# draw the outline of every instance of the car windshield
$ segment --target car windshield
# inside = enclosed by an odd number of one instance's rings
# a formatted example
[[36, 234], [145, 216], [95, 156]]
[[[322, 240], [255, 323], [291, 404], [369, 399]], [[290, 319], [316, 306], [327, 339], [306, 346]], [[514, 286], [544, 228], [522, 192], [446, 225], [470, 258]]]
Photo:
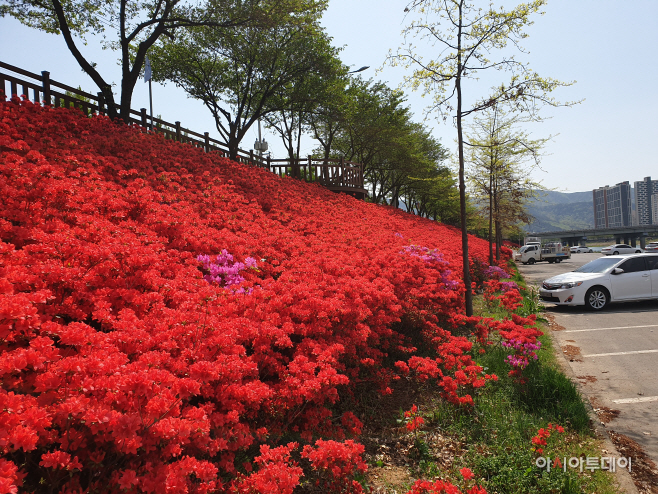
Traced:
[[574, 270], [573, 272], [586, 273], [603, 273], [614, 266], [616, 264], [620, 262], [620, 259], [616, 258], [605, 257], [601, 257], [586, 264]]
[[528, 246], [526, 245], [522, 247], [521, 247], [519, 251], [519, 253], [524, 253], [528, 248]]

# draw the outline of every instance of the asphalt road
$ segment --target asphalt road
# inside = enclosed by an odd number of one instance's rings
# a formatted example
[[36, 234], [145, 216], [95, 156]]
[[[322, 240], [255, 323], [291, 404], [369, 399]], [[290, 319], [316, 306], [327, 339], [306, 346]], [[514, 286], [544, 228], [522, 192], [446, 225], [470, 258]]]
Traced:
[[[607, 428], [627, 436], [639, 443], [654, 462], [658, 464], [658, 301], [613, 304], [599, 312], [591, 312], [582, 307], [560, 307], [546, 302], [546, 313], [552, 315], [555, 323], [553, 334], [554, 340], [566, 355], [576, 378], [595, 409], [606, 411], [613, 416], [618, 411], [618, 416], [606, 424]], [[572, 254], [571, 259], [557, 264], [539, 263], [532, 265], [517, 264], [528, 284], [540, 285], [542, 281], [555, 275], [571, 271], [584, 264], [601, 256], [601, 253], [583, 254]]]

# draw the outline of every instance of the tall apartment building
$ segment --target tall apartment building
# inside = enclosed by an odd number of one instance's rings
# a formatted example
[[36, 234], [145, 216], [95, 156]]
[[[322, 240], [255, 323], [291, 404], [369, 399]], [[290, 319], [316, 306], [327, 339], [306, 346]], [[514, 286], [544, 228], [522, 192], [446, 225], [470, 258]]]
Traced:
[[614, 186], [606, 186], [593, 190], [593, 197], [595, 228], [607, 228], [627, 226], [632, 226], [631, 188], [629, 182], [625, 181]]
[[658, 192], [658, 180], [651, 180], [651, 177], [645, 177], [643, 181], [638, 181], [634, 182], [635, 192], [635, 207], [637, 214], [637, 225], [647, 225], [658, 224], [658, 218], [652, 211], [652, 196]]
[[651, 209], [652, 219], [655, 224], [658, 220], [658, 191], [654, 191], [654, 192], [651, 197]]

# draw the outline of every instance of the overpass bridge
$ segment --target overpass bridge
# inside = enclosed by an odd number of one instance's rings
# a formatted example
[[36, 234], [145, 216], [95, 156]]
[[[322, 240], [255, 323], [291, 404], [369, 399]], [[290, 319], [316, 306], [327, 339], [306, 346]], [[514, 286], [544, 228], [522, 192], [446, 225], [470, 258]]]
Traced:
[[615, 243], [624, 243], [636, 247], [639, 239], [640, 248], [644, 249], [647, 237], [652, 236], [658, 236], [658, 225], [639, 225], [638, 226], [611, 228], [602, 228], [540, 232], [527, 233], [526, 236], [537, 236], [543, 239], [551, 239], [559, 240], [565, 245], [573, 246], [583, 244], [588, 240], [598, 237], [611, 237], [615, 238]]

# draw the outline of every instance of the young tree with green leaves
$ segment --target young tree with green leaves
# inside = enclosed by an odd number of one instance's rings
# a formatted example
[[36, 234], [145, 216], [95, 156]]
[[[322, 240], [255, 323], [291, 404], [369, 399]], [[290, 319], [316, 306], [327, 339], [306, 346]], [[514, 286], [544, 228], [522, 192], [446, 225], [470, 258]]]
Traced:
[[297, 84], [306, 79], [313, 81], [332, 73], [336, 66], [337, 52], [319, 24], [318, 15], [308, 17], [306, 22], [298, 24], [286, 24], [270, 28], [246, 28], [230, 32], [208, 28], [189, 28], [175, 40], [162, 39], [152, 50], [154, 80], [172, 81], [186, 91], [190, 97], [201, 100], [213, 115], [219, 133], [228, 146], [231, 158], [236, 159], [240, 143], [252, 125], [269, 114], [290, 109], [294, 98], [308, 98], [308, 91], [300, 91]]
[[[285, 89], [277, 94], [277, 101], [269, 105], [280, 110], [268, 113], [264, 118], [267, 126], [278, 134], [287, 150], [289, 159], [293, 160], [301, 158], [300, 153], [302, 134], [315, 133], [318, 120], [317, 115], [337, 106], [344, 97], [347, 69], [337, 57], [339, 50], [331, 48], [326, 38], [324, 47], [316, 46], [326, 53], [323, 61], [317, 65], [318, 70], [310, 70], [304, 73], [300, 73], [297, 79], [289, 83]], [[333, 114], [334, 119], [343, 117]]]
[[415, 167], [408, 171], [407, 180], [404, 186], [402, 194], [409, 210], [421, 216], [434, 219], [443, 223], [454, 225], [459, 222], [459, 200], [455, 177], [449, 167], [445, 164], [451, 156], [448, 150], [438, 141], [431, 136], [429, 131], [423, 125], [417, 124], [414, 133], [416, 138], [414, 147]]
[[[364, 166], [364, 178], [372, 189], [370, 198], [374, 202], [379, 203], [386, 202], [386, 196], [391, 192], [387, 184], [401, 163], [400, 154], [409, 151], [404, 137], [408, 135], [411, 114], [409, 108], [404, 106], [405, 97], [402, 91], [391, 89], [383, 83], [363, 80], [359, 77], [352, 77], [345, 93], [346, 100], [341, 100], [343, 113], [338, 125], [325, 121], [322, 129], [333, 129], [331, 151], [335, 156], [343, 156], [348, 160], [360, 163]], [[327, 114], [321, 118], [333, 118], [333, 114]], [[316, 118], [315, 129], [321, 128]]]
[[[558, 87], [570, 84], [547, 78], [543, 78], [531, 71], [527, 64], [516, 60], [507, 48], [509, 43], [523, 52], [519, 42], [527, 36], [523, 28], [532, 24], [530, 16], [539, 12], [547, 0], [533, 0], [509, 10], [494, 7], [493, 1], [482, 8], [483, 1], [469, 0], [412, 0], [404, 11], [417, 16], [404, 30], [405, 40], [418, 37], [436, 49], [436, 57], [426, 61], [411, 41], [389, 56], [388, 62], [393, 65], [402, 65], [413, 70], [412, 75], [406, 78], [406, 84], [414, 89], [420, 89], [434, 100], [428, 113], [436, 112], [444, 118], [452, 117], [457, 129], [460, 205], [463, 257], [463, 277], [465, 285], [465, 312], [472, 316], [473, 308], [468, 246], [466, 190], [464, 163], [463, 119], [474, 113], [498, 104], [506, 103], [519, 110], [535, 116], [542, 105], [560, 105], [548, 95]], [[463, 83], [469, 79], [476, 79], [485, 71], [491, 69], [511, 72], [511, 80], [496, 87], [484, 97], [465, 97]], [[490, 59], [493, 53], [499, 54], [498, 59]]]
[[321, 146], [317, 151], [326, 158], [333, 156], [343, 156], [350, 160], [363, 163], [366, 182], [371, 189], [370, 200], [399, 207], [403, 201], [409, 210], [423, 216], [448, 219], [452, 220], [449, 210], [455, 207], [454, 198], [456, 192], [450, 171], [443, 164], [450, 154], [439, 142], [432, 138], [429, 131], [421, 124], [413, 122], [410, 109], [404, 105], [405, 97], [401, 91], [388, 88], [385, 84], [355, 77], [345, 79], [346, 89], [341, 89], [340, 79], [330, 87], [331, 98], [327, 98], [309, 117], [309, 126]]
[[354, 100], [350, 84], [350, 78], [346, 74], [326, 81], [323, 87], [325, 92], [320, 102], [306, 117], [306, 122], [312, 137], [320, 143], [320, 153], [325, 160], [330, 158], [335, 140], [350, 119], [354, 108]]
[[542, 185], [531, 180], [531, 172], [540, 165], [542, 148], [550, 138], [538, 139], [531, 139], [527, 133], [516, 127], [524, 119], [519, 115], [510, 115], [496, 105], [486, 110], [481, 116], [475, 116], [464, 141], [467, 146], [466, 161], [471, 165], [468, 177], [475, 204], [488, 218], [489, 260], [490, 264], [494, 263], [493, 241], [496, 245], [495, 260], [500, 259], [500, 249], [504, 230], [509, 229], [519, 223], [530, 223], [530, 218], [527, 213], [526, 202], [536, 196], [536, 192], [543, 189]]
[[[70, 51], [84, 72], [88, 74], [103, 94], [107, 104], [108, 114], [113, 118], [117, 116], [128, 122], [133, 91], [142, 71], [147, 53], [156, 42], [164, 37], [174, 40], [182, 28], [201, 26], [210, 26], [218, 30], [250, 26], [269, 26], [298, 21], [307, 12], [317, 12], [325, 8], [327, 0], [203, 0], [199, 2], [175, 0], [0, 0], [0, 18], [8, 14], [26, 25], [46, 32], [62, 35]], [[120, 52], [121, 77], [120, 112], [116, 111], [115, 98], [111, 86], [98, 70], [96, 64], [81, 53], [80, 44], [86, 44], [86, 38], [89, 34], [102, 35], [106, 47]]]

